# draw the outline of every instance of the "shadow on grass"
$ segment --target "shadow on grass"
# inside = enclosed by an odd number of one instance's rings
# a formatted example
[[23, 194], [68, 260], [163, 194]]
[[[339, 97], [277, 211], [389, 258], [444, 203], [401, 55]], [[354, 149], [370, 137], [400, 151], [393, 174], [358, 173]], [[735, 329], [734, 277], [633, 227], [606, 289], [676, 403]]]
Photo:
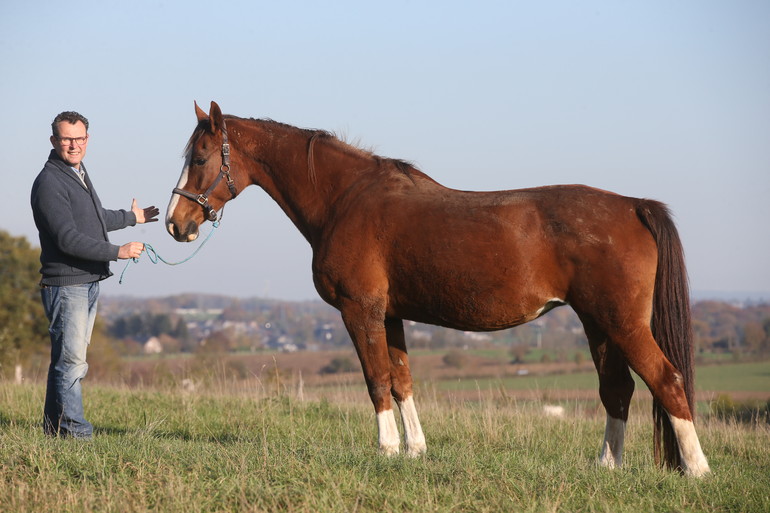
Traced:
[[0, 412], [0, 428], [18, 427], [31, 428], [40, 428], [42, 433], [42, 412], [41, 415], [41, 419], [39, 422], [35, 421], [30, 421], [26, 419], [15, 419], [11, 417], [4, 413]]
[[122, 437], [135, 436], [144, 436], [157, 439], [176, 440], [188, 442], [204, 442], [225, 445], [235, 444], [244, 440], [244, 438], [236, 434], [226, 433], [203, 435], [193, 434], [186, 430], [164, 430], [141, 428], [131, 429], [115, 426], [94, 426], [94, 434], [97, 436], [102, 435]]

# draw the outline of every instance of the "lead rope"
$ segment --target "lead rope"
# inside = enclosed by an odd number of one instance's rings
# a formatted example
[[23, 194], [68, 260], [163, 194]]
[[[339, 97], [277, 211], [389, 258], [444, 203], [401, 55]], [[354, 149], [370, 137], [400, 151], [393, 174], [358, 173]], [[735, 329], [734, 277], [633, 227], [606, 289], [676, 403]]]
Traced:
[[[153, 247], [148, 243], [144, 243], [144, 248], [151, 263], [156, 264], [160, 261], [170, 266], [179, 265], [188, 261], [195, 257], [212, 236], [215, 230], [220, 225], [219, 220], [212, 223], [213, 227], [207, 236], [189, 257], [177, 262], [170, 262], [161, 257]], [[131, 263], [139, 263], [139, 258], [129, 258], [120, 276], [119, 284], [123, 283], [125, 273]]]

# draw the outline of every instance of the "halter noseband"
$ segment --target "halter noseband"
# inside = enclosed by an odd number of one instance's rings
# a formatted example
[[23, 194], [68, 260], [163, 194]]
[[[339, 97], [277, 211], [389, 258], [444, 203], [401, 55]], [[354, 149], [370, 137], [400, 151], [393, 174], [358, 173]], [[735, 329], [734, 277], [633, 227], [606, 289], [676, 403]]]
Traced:
[[230, 174], [230, 146], [228, 140], [225, 121], [223, 118], [222, 123], [223, 144], [222, 142], [222, 162], [219, 173], [214, 181], [203, 194], [194, 194], [180, 188], [174, 188], [173, 193], [180, 195], [198, 203], [203, 208], [206, 219], [212, 222], [216, 222], [218, 217], [216, 210], [209, 204], [208, 197], [224, 177], [232, 199], [236, 197], [237, 193], [234, 182]]

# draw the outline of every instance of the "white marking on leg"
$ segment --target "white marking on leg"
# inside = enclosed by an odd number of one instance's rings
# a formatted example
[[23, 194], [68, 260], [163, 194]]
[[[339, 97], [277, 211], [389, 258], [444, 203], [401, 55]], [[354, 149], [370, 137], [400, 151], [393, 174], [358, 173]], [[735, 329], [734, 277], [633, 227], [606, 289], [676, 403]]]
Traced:
[[707, 460], [702, 450], [692, 421], [680, 419], [669, 414], [669, 418], [671, 422], [677, 441], [685, 475], [696, 477], [700, 477], [709, 472], [710, 470]]
[[624, 437], [626, 422], [607, 415], [604, 439], [602, 446], [602, 450], [599, 461], [600, 465], [610, 468], [622, 467], [622, 457], [624, 442]]
[[377, 415], [379, 452], [384, 455], [389, 456], [395, 455], [399, 453], [400, 439], [394, 414], [392, 409], [388, 409], [378, 413]]
[[400, 412], [403, 425], [406, 454], [412, 457], [416, 457], [426, 452], [427, 448], [426, 442], [414, 403], [413, 396], [409, 396], [403, 402], [399, 403]]

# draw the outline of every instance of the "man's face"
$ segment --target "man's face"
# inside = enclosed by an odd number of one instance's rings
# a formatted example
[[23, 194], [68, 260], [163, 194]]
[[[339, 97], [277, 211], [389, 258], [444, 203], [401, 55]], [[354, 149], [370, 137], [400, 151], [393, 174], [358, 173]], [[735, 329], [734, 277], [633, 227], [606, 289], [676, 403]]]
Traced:
[[51, 136], [50, 140], [56, 153], [70, 166], [79, 169], [81, 162], [85, 156], [88, 142], [88, 134], [85, 126], [80, 120], [73, 124], [66, 121], [57, 123], [57, 128], [58, 136]]

